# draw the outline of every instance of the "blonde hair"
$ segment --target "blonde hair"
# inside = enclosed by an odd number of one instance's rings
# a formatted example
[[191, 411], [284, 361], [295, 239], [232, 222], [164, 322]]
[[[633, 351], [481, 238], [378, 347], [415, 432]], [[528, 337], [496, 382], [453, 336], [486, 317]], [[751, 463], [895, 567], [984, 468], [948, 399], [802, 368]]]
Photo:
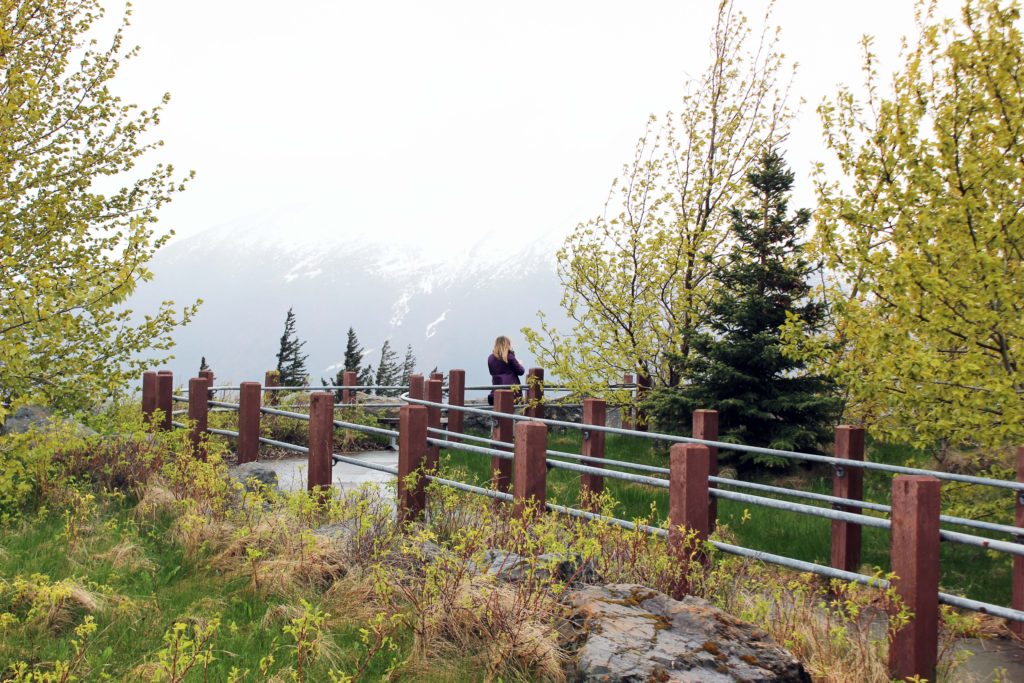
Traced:
[[498, 358], [507, 363], [508, 361], [508, 354], [511, 349], [511, 342], [509, 338], [505, 336], [499, 336], [495, 341], [493, 351], [493, 355]]

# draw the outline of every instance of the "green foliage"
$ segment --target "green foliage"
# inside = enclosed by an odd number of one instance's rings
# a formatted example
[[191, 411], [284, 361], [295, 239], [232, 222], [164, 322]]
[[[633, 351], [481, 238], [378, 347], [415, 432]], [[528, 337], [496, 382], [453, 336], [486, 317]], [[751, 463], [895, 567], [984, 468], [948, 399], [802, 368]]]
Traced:
[[111, 86], [122, 60], [133, 57], [137, 50], [123, 47], [129, 11], [105, 48], [87, 38], [104, 15], [100, 0], [9, 0], [0, 7], [0, 157], [0, 419], [5, 411], [3, 403], [33, 397], [68, 408], [80, 408], [120, 390], [126, 381], [162, 359], [137, 357], [142, 351], [170, 349], [172, 330], [192, 319], [195, 304], [176, 312], [171, 301], [140, 317], [122, 305], [140, 283], [153, 277], [146, 264], [172, 233], [156, 237], [157, 210], [185, 186], [171, 167], [158, 164], [148, 171], [138, 169], [145, 155], [162, 143], [145, 139], [147, 131], [158, 123], [167, 95], [154, 108], [141, 110], [112, 93]]
[[[781, 327], [789, 316], [798, 316], [812, 333], [820, 326], [825, 314], [821, 303], [805, 300], [810, 289], [807, 279], [811, 271], [798, 240], [811, 217], [805, 208], [788, 215], [788, 198], [793, 186], [793, 175], [777, 150], [766, 150], [747, 176], [750, 196], [731, 211], [732, 246], [728, 254], [714, 266], [713, 275], [719, 286], [711, 300], [705, 329], [693, 338], [693, 355], [687, 365], [683, 359], [673, 359], [687, 367], [681, 385], [656, 389], [648, 403], [659, 431], [685, 432], [693, 410], [701, 408], [718, 410], [722, 436], [729, 441], [787, 449], [813, 449], [827, 439], [840, 407], [830, 381], [805, 373], [804, 362], [784, 356], [781, 347]], [[788, 462], [754, 456], [758, 462], [783, 465]]]
[[875, 435], [916, 445], [995, 446], [1024, 442], [1024, 378], [1019, 358], [1024, 340], [1024, 218], [1017, 209], [1024, 200], [1024, 43], [1017, 4], [994, 0], [966, 0], [960, 22], [936, 20], [932, 3], [918, 2], [919, 29], [917, 42], [905, 50], [903, 67], [894, 76], [891, 96], [880, 95], [879, 68], [869, 40], [864, 42], [867, 100], [861, 103], [846, 88], [819, 108], [828, 145], [834, 152], [844, 177], [833, 182], [819, 166], [817, 184], [819, 207], [815, 245], [832, 277], [822, 291], [837, 314], [831, 333], [809, 336], [798, 318], [792, 319], [787, 337], [791, 352], [833, 377], [849, 393], [849, 417], [869, 423]]
[[[631, 372], [644, 384], [675, 386], [690, 357], [693, 337], [705, 315], [714, 284], [711, 264], [724, 250], [727, 234], [721, 228], [742, 190], [745, 175], [763, 149], [782, 139], [791, 116], [785, 102], [785, 88], [779, 82], [784, 63], [772, 30], [766, 26], [761, 36], [753, 38], [745, 16], [728, 0], [721, 0], [711, 40], [711, 63], [682, 98], [678, 114], [669, 113], [659, 122], [652, 117], [620, 179], [614, 181], [603, 214], [579, 224], [557, 253], [557, 270], [564, 289], [561, 305], [574, 327], [565, 335], [547, 324], [541, 312], [539, 329], [522, 329], [533, 354], [550, 373], [589, 395], [607, 393], [606, 383]], [[618, 400], [627, 400], [629, 395], [621, 391]], [[669, 364], [670, 355], [680, 360]]]
[[290, 307], [287, 313], [283, 332], [279, 342], [279, 350], [277, 356], [277, 369], [281, 386], [304, 386], [307, 380], [307, 373], [305, 362], [308, 355], [301, 352], [306, 342], [298, 340], [295, 328], [295, 315]]

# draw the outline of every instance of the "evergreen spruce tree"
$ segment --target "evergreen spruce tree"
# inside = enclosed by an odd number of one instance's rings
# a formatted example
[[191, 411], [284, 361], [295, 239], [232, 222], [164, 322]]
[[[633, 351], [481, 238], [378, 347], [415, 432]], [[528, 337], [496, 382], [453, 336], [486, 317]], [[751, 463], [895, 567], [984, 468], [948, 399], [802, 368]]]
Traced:
[[407, 345], [405, 357], [403, 363], [401, 376], [399, 384], [408, 386], [410, 374], [414, 374], [416, 361], [411, 344]]
[[376, 372], [372, 365], [373, 364], [366, 364], [359, 372], [359, 384], [365, 386], [370, 386], [375, 384], [376, 376]]
[[[378, 367], [376, 371], [375, 384], [379, 386], [393, 386], [398, 384], [401, 377], [401, 367], [398, 363], [398, 356], [392, 348], [389, 340], [385, 340], [381, 349], [381, 356]], [[394, 395], [397, 393], [393, 390], [379, 390], [380, 395]]]
[[362, 368], [362, 361], [364, 353], [364, 349], [360, 346], [357, 336], [352, 327], [348, 328], [346, 348], [344, 355], [344, 366], [343, 371], [352, 371], [359, 372]]
[[[346, 347], [344, 354], [343, 367], [337, 371], [334, 380], [334, 386], [345, 386], [344, 373], [348, 371], [356, 371], [359, 377], [357, 381], [360, 385], [372, 384], [372, 382], [364, 382], [362, 372], [363, 368], [361, 366], [364, 350], [359, 343], [357, 336], [352, 327], [348, 328]], [[337, 390], [335, 393], [337, 402], [343, 401], [343, 390]], [[327, 380], [321, 378], [321, 381], [324, 386], [328, 386]]]
[[[707, 329], [695, 339], [694, 354], [684, 384], [656, 391], [649, 402], [659, 429], [687, 432], [692, 410], [700, 408], [719, 410], [720, 432], [725, 440], [755, 445], [797, 450], [813, 448], [825, 441], [841, 406], [830, 380], [806, 373], [803, 362], [782, 355], [780, 328], [791, 313], [799, 316], [811, 331], [821, 327], [826, 311], [823, 305], [808, 299], [810, 266], [804, 258], [799, 236], [810, 220], [810, 211], [802, 209], [788, 215], [788, 200], [794, 177], [777, 150], [766, 151], [758, 164], [748, 175], [750, 209], [732, 208], [731, 229], [736, 244], [715, 269], [718, 286], [711, 302]], [[770, 465], [784, 464], [777, 459], [754, 457], [744, 459]]]
[[277, 356], [277, 370], [280, 375], [280, 385], [285, 386], [296, 386], [305, 384], [307, 377], [305, 361], [308, 356], [301, 351], [306, 342], [298, 340], [295, 330], [295, 317], [291, 307], [287, 312], [284, 331], [280, 339], [279, 350]]

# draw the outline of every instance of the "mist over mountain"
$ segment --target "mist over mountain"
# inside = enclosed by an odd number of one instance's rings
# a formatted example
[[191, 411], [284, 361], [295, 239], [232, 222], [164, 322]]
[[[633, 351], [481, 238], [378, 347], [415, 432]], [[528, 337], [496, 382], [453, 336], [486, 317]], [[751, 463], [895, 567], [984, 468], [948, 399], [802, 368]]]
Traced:
[[347, 329], [352, 325], [366, 351], [363, 362], [377, 365], [381, 343], [388, 338], [400, 357], [410, 343], [417, 358], [417, 370], [464, 368], [470, 384], [489, 383], [485, 360], [497, 334], [509, 335], [523, 364], [535, 365], [518, 330], [525, 325], [536, 325], [536, 312], [543, 309], [553, 321], [560, 321], [561, 290], [553, 267], [557, 238], [521, 242], [510, 236], [483, 234], [473, 243], [450, 243], [442, 235], [414, 246], [387, 235], [352, 236], [324, 222], [310, 225], [301, 213], [284, 212], [254, 220], [238, 220], [168, 244], [150, 262], [155, 278], [141, 287], [128, 304], [142, 314], [168, 299], [181, 304], [201, 298], [204, 302], [192, 324], [175, 332], [175, 359], [168, 364], [178, 381], [194, 376], [204, 355], [216, 374], [218, 383], [261, 380], [265, 371], [274, 367], [286, 310], [294, 308], [299, 338], [306, 341], [307, 365], [313, 383], [333, 378], [342, 361]]

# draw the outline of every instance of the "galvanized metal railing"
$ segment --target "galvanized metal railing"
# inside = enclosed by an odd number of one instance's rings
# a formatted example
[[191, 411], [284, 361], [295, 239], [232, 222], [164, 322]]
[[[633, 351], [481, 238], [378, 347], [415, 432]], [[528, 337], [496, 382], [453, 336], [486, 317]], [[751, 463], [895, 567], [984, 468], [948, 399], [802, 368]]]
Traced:
[[[448, 402], [441, 400], [445, 388], [439, 377], [428, 380], [414, 374], [408, 387], [374, 387], [351, 383], [328, 387], [270, 387], [248, 382], [236, 387], [212, 387], [216, 391], [239, 391], [240, 403], [209, 400], [210, 382], [202, 378], [191, 379], [188, 395], [172, 395], [169, 380], [153, 373], [148, 385], [144, 377], [143, 408], [150, 414], [176, 401], [189, 403], [188, 413], [197, 448], [205, 432], [239, 440], [239, 459], [256, 456], [254, 449], [261, 443], [305, 454], [310, 458], [310, 487], [330, 485], [329, 464], [343, 462], [399, 477], [398, 514], [413, 515], [423, 506], [403, 488], [403, 475], [427, 465], [428, 473], [424, 480], [503, 501], [521, 502], [521, 491], [509, 492], [509, 463], [519, 471], [527, 454], [541, 471], [526, 472], [526, 489], [543, 480], [548, 469], [563, 470], [581, 475], [581, 490], [596, 491], [607, 478], [667, 490], [672, 500], [681, 485], [692, 486], [692, 482], [677, 480], [675, 448], [696, 449], [711, 463], [718, 451], [734, 451], [832, 465], [846, 495], [831, 495], [718, 477], [706, 470], [702, 478], [706, 533], [714, 523], [714, 500], [722, 499], [831, 520], [833, 524], [833, 567], [712, 540], [711, 544], [721, 551], [835, 579], [888, 588], [889, 582], [842, 565], [859, 556], [859, 531], [863, 526], [891, 531], [898, 525], [905, 534], [906, 525], [892, 505], [861, 500], [861, 491], [849, 486], [853, 473], [876, 471], [914, 481], [925, 478], [1010, 490], [1024, 505], [1024, 483], [862, 461], [852, 452], [841, 457], [736, 444], [717, 440], [717, 422], [702, 414], [702, 427], [698, 429], [696, 416], [693, 438], [605, 426], [603, 402], [584, 401], [584, 423], [544, 418], [544, 386], [542, 380], [528, 382], [525, 415], [514, 414], [513, 391], [491, 386], [465, 387], [464, 378], [452, 370], [447, 388]], [[314, 430], [347, 429], [397, 440], [405, 433], [398, 468], [257, 436], [259, 414], [309, 421], [312, 446]], [[345, 400], [337, 408], [353, 407], [355, 390], [386, 390], [407, 391], [399, 397], [402, 417], [399, 431], [334, 419], [334, 392], [340, 391]], [[939, 528], [940, 523], [1023, 538], [1024, 527], [938, 514], [936, 493], [936, 558], [938, 540], [998, 551], [1024, 559], [1024, 544]], [[441, 448], [490, 457], [498, 474], [491, 489], [430, 475]], [[669, 468], [606, 458], [603, 447], [606, 434], [635, 436], [673, 444], [673, 466]], [[540, 493], [540, 502], [552, 512], [647, 532], [671, 540], [678, 522], [699, 529], [699, 520], [669, 518], [669, 529], [641, 525], [588, 510], [552, 504]], [[1015, 594], [1012, 608], [939, 592], [936, 585], [931, 601], [995, 615], [1024, 625], [1024, 595]], [[260, 405], [262, 391], [313, 391], [309, 414]], [[584, 453], [570, 453], [546, 448], [547, 427], [582, 431]], [[211, 407], [239, 412], [239, 431], [208, 428], [205, 413]], [[492, 438], [463, 433], [461, 415], [486, 416], [494, 422]], [[522, 445], [512, 434], [521, 429], [544, 429], [544, 448], [521, 456]], [[465, 390], [495, 390], [494, 409], [463, 405]], [[830, 508], [775, 498], [770, 495], [828, 504]], [[170, 410], [166, 410], [165, 426], [186, 427], [184, 423], [170, 421]], [[406, 423], [415, 412], [422, 424], [412, 428]], [[836, 554], [836, 529], [846, 551]], [[913, 627], [915, 640], [932, 626]], [[442, 411], [448, 414], [448, 429], [441, 429]], [[861, 514], [863, 509], [892, 518]]]

